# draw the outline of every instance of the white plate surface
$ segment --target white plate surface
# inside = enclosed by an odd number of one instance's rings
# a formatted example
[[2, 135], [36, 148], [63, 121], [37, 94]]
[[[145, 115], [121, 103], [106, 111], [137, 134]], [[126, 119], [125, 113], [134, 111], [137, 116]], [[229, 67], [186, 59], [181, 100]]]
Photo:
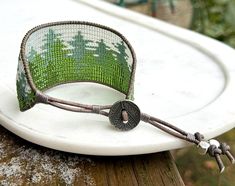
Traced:
[[[66, 0], [36, 1], [24, 0], [1, 1], [0, 12], [1, 31], [0, 44], [0, 123], [6, 128], [25, 139], [41, 145], [60, 150], [77, 153], [99, 155], [120, 155], [139, 154], [155, 152], [184, 147], [189, 144], [175, 138], [145, 123], [141, 122], [139, 126], [130, 132], [119, 132], [108, 123], [108, 118], [98, 115], [73, 113], [57, 109], [47, 105], [37, 105], [32, 109], [23, 113], [19, 111], [16, 97], [15, 78], [20, 43], [26, 31], [39, 24], [52, 21], [69, 20], [80, 20], [94, 22], [106, 25], [118, 30], [125, 35], [133, 46], [137, 54], [137, 68], [135, 86], [135, 101], [143, 112], [147, 113], [170, 122], [191, 133], [198, 131], [202, 133], [208, 138], [214, 137], [234, 127], [235, 123], [235, 51], [229, 47], [225, 45], [201, 35], [112, 5], [98, 0], [82, 0], [78, 1]], [[102, 104], [107, 104], [123, 98], [121, 94], [104, 86], [87, 83], [64, 85], [52, 90], [48, 93], [57, 97], [79, 101], [83, 103]]]

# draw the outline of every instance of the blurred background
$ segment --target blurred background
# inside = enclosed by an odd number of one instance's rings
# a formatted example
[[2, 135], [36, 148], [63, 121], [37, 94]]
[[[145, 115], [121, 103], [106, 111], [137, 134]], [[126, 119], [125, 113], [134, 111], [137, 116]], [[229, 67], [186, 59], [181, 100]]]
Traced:
[[[235, 48], [235, 0], [106, 0], [118, 5], [165, 21], [200, 33], [211, 37]], [[225, 160], [227, 168], [223, 174], [219, 174], [218, 171], [216, 162], [208, 156], [202, 156], [198, 155], [196, 147], [194, 147], [177, 150], [172, 152], [181, 175], [186, 186], [235, 186], [235, 166], [231, 166], [229, 162]], [[222, 141], [225, 141], [232, 146], [232, 152], [235, 152], [235, 128], [217, 138]], [[235, 64], [235, 59], [233, 59]]]

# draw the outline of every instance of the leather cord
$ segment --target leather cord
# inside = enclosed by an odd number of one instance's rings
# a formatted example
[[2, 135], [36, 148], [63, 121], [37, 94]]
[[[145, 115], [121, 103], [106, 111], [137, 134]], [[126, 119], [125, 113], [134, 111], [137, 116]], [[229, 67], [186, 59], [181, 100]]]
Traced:
[[[141, 112], [140, 118], [142, 121], [148, 123], [157, 128], [173, 136], [191, 143], [193, 143], [204, 150], [204, 154], [208, 154], [212, 157], [214, 157], [216, 161], [221, 172], [223, 172], [225, 168], [220, 156], [225, 155], [230, 160], [233, 165], [235, 162], [234, 156], [230, 153], [230, 146], [225, 143], [220, 143], [215, 140], [210, 140], [208, 141], [204, 140], [204, 136], [198, 132], [194, 134], [189, 133], [167, 122], [157, 118]], [[52, 97], [46, 95], [39, 92], [37, 92], [37, 103], [45, 103], [56, 107], [65, 110], [74, 112], [89, 113], [99, 114], [104, 116], [109, 117], [109, 111], [106, 110], [111, 109], [112, 105], [103, 105], [105, 106], [97, 105], [89, 105], [67, 101]], [[123, 119], [123, 123], [128, 123], [128, 113], [124, 110], [122, 110], [121, 116]]]
[[181, 139], [185, 140], [189, 142], [194, 143], [200, 147], [200, 142], [208, 143], [208, 148], [206, 151], [206, 153], [215, 158], [221, 173], [224, 171], [225, 167], [222, 161], [220, 156], [225, 154], [232, 164], [234, 164], [235, 162], [234, 156], [231, 154], [230, 150], [230, 146], [225, 143], [219, 143], [218, 141], [214, 140], [209, 140], [209, 142], [204, 141], [204, 136], [198, 132], [194, 134], [188, 133], [181, 129], [169, 123], [154, 117], [142, 113], [142, 120], [149, 123], [158, 128], [169, 134]]

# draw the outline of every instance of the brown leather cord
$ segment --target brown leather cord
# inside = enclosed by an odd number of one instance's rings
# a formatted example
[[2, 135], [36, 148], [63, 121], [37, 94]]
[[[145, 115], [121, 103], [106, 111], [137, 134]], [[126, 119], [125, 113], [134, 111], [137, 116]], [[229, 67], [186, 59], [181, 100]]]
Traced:
[[[74, 112], [89, 113], [101, 114], [102, 115], [107, 116], [110, 114], [107, 112], [102, 110], [106, 110], [109, 109], [113, 106], [111, 105], [103, 105], [105, 106], [99, 105], [90, 105], [72, 102], [73, 101], [67, 101], [56, 98], [55, 98], [38, 93], [37, 96], [39, 97], [37, 101], [43, 101], [43, 103], [46, 103], [61, 109]], [[194, 143], [198, 145], [204, 138], [200, 133], [191, 134], [167, 122], [157, 118], [144, 113], [141, 113], [141, 120], [154, 126], [158, 128], [171, 135], [184, 140], [190, 142]], [[122, 112], [123, 121], [128, 121], [128, 117], [127, 113], [124, 109]]]
[[[100, 115], [108, 116], [108, 112], [102, 111], [103, 110], [110, 109], [112, 105], [103, 105], [105, 106], [97, 105], [90, 105], [72, 102], [71, 101], [67, 101], [45, 95], [46, 94], [37, 93], [38, 101], [43, 101], [41, 102], [46, 103], [61, 109], [74, 112], [89, 113], [102, 114]], [[145, 121], [162, 130], [169, 134], [181, 139], [191, 142], [195, 141], [196, 145], [198, 143], [194, 140], [188, 140], [187, 136], [189, 136], [188, 133], [176, 127], [171, 124], [157, 118], [150, 116], [146, 114], [142, 113], [141, 116], [142, 121]], [[123, 120], [124, 122], [128, 121], [128, 116], [127, 112], [123, 109], [122, 114]]]
[[87, 113], [91, 113], [94, 111], [86, 109], [82, 108], [77, 108], [61, 105], [63, 104], [59, 104], [55, 102], [49, 102], [47, 103], [58, 108], [63, 109], [68, 111], [77, 112]]
[[[58, 108], [63, 109], [68, 111], [86, 113], [91, 113], [100, 114], [106, 116], [108, 116], [108, 112], [102, 111], [103, 110], [109, 109], [112, 107], [109, 105], [102, 106], [98, 105], [88, 105], [72, 102], [54, 98], [47, 96], [47, 99], [43, 99], [41, 98], [37, 100], [42, 100], [49, 104]], [[193, 141], [187, 140], [188, 133], [164, 121], [151, 116], [148, 117], [147, 114], [142, 113], [141, 116], [143, 118], [147, 118], [149, 119], [144, 119], [144, 121], [149, 123], [158, 128], [169, 134], [181, 139], [191, 142]], [[122, 112], [123, 122], [128, 121], [128, 117], [127, 113], [124, 109]], [[42, 95], [38, 94], [38, 95], [42, 96], [46, 95]]]
[[171, 135], [184, 140], [187, 140], [186, 136], [185, 136], [173, 131], [174, 130], [170, 130], [165, 127], [159, 123], [151, 120], [150, 120], [147, 122], [158, 128]]
[[144, 118], [148, 118], [148, 120], [145, 120], [145, 122], [154, 121], [158, 123], [160, 123], [165, 126], [174, 130], [183, 135], [187, 136], [188, 133], [184, 131], [169, 123], [155, 117], [150, 116], [146, 114], [142, 113], [142, 117]]
[[[54, 106], [61, 109], [74, 112], [89, 113], [99, 114], [101, 115], [108, 116], [108, 112], [102, 110], [105, 110], [110, 107], [108, 106], [90, 105], [85, 105], [77, 103], [70, 102], [66, 101], [64, 101], [57, 99], [53, 99], [53, 101], [50, 99], [48, 99], [47, 102], [47, 104]], [[60, 101], [55, 101], [58, 100]]]
[[62, 100], [57, 98], [52, 97], [48, 97], [48, 102], [55, 102], [68, 105], [70, 106], [79, 107], [85, 109], [89, 109], [91, 110], [95, 107], [93, 106], [97, 106], [101, 109], [99, 110], [110, 109], [112, 105], [103, 105], [105, 106], [97, 105], [90, 105], [78, 103], [73, 102], [69, 101]]
[[[56, 98], [53, 98], [44, 94], [43, 94], [39, 93], [37, 93], [37, 101], [39, 102], [48, 104], [64, 110], [75, 112], [100, 114], [107, 117], [109, 116], [109, 112], [103, 110], [108, 110], [113, 106], [111, 105], [90, 105], [72, 102], [73, 101], [67, 101]], [[148, 123], [169, 134], [180, 139], [193, 143], [199, 146], [201, 141], [204, 141], [204, 136], [198, 132], [194, 134], [189, 133], [167, 122], [157, 118], [144, 113], [141, 113], [140, 119], [145, 122]], [[230, 147], [225, 143], [220, 143], [220, 147], [213, 144], [211, 144], [206, 152], [207, 153], [212, 157], [214, 157], [219, 167], [221, 173], [222, 172], [224, 171], [225, 167], [220, 157], [222, 155], [226, 155], [230, 161], [234, 164], [235, 160], [233, 156], [230, 152]], [[128, 123], [128, 119], [129, 117], [127, 111], [123, 109], [121, 113], [121, 116], [123, 120], [123, 124]]]
[[101, 110], [103, 110], [110, 109], [112, 105], [103, 105], [105, 106], [97, 105], [93, 105], [83, 104], [75, 102], [63, 100], [57, 98], [51, 97], [47, 95], [43, 94], [38, 91], [36, 95], [37, 97], [37, 101], [38, 103], [42, 103], [49, 104], [58, 108], [63, 109], [69, 111], [87, 113], [95, 113], [103, 115], [108, 116], [108, 113]]
[[[204, 136], [198, 132], [194, 134], [188, 133], [169, 123], [154, 117], [150, 116], [146, 114], [142, 113], [142, 120], [149, 123], [158, 128], [169, 134], [181, 139], [185, 140], [189, 142], [192, 142], [200, 146], [200, 142], [203, 141], [204, 141]], [[218, 146], [211, 144], [206, 152], [207, 153], [212, 157], [214, 157], [217, 163], [221, 173], [224, 171], [225, 167], [220, 157], [220, 155], [226, 155], [227, 157], [231, 162], [233, 164], [235, 163], [235, 159], [233, 156], [230, 152], [230, 146], [229, 146], [225, 143], [220, 143], [220, 145]]]

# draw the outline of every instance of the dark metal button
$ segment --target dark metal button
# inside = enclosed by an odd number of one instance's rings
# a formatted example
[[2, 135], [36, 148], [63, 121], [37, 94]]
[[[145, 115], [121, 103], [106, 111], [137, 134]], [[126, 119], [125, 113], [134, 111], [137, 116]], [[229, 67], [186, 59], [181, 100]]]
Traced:
[[140, 110], [136, 104], [130, 101], [126, 100], [122, 101], [119, 101], [113, 104], [113, 105], [110, 110], [109, 115], [109, 119], [112, 125], [113, 125], [117, 128], [125, 131], [130, 130], [134, 128], [138, 125], [140, 121], [140, 117], [141, 113]]

